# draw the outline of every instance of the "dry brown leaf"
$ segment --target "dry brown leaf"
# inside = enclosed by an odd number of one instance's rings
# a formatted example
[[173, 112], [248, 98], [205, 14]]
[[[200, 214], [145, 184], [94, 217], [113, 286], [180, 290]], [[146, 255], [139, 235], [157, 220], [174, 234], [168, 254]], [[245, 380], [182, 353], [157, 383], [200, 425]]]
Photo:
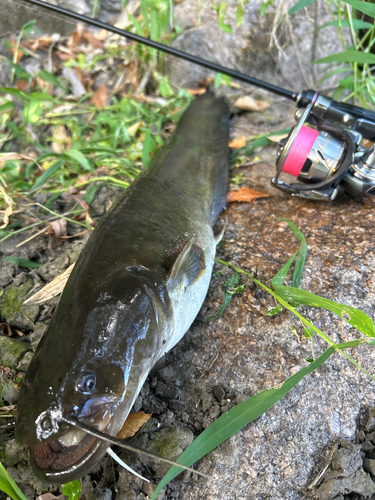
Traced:
[[47, 47], [48, 47], [51, 42], [52, 38], [50, 37], [41, 37], [41, 38], [34, 40], [31, 39], [26, 42], [22, 42], [21, 45], [30, 50], [35, 53], [38, 49], [43, 49]]
[[67, 221], [64, 219], [59, 219], [51, 222], [51, 226], [50, 227], [47, 231], [48, 234], [53, 234], [56, 238], [60, 238], [61, 236], [65, 236], [67, 233]]
[[56, 54], [62, 62], [63, 61], [67, 61], [71, 59], [75, 59], [77, 58], [77, 54], [73, 52], [58, 51]]
[[236, 138], [228, 144], [230, 148], [237, 149], [243, 148], [246, 144], [246, 140], [244, 135], [243, 134], [240, 138]]
[[63, 290], [68, 279], [73, 269], [74, 263], [63, 272], [59, 275], [52, 281], [36, 293], [27, 299], [23, 304], [39, 304], [51, 299], [56, 296], [60, 294]]
[[104, 50], [105, 47], [103, 43], [95, 37], [91, 31], [88, 31], [84, 33], [83, 37], [92, 47]]
[[91, 100], [92, 104], [98, 108], [103, 108], [106, 106], [108, 98], [108, 91], [106, 86], [102, 85], [100, 85], [96, 92], [93, 95]]
[[119, 439], [123, 439], [134, 436], [143, 425], [151, 418], [152, 414], [147, 414], [142, 411], [135, 413], [130, 413], [127, 418], [122, 428], [119, 432], [116, 437]]
[[269, 102], [261, 101], [257, 100], [248, 95], [247, 96], [243, 96], [237, 99], [235, 103], [235, 106], [243, 110], [250, 111], [262, 111], [270, 106]]
[[17, 51], [16, 63], [18, 64], [24, 54], [21, 49], [11, 36], [10, 35], [8, 41], [12, 48], [10, 49], [13, 56]]
[[109, 33], [107, 30], [103, 29], [101, 29], [95, 36], [98, 40], [102, 41], [106, 40], [107, 37]]
[[203, 79], [203, 80], [198, 82], [198, 85], [201, 87], [206, 87], [213, 83], [214, 82], [214, 78], [209, 76]]
[[237, 191], [230, 191], [227, 195], [227, 201], [228, 203], [233, 202], [250, 202], [255, 199], [265, 197], [269, 197], [270, 195], [258, 192], [252, 189], [247, 187], [242, 187], [244, 188], [241, 188]]
[[25, 80], [19, 79], [16, 84], [17, 89], [22, 91], [26, 91], [28, 89], [29, 85]]
[[201, 88], [197, 89], [187, 89], [187, 92], [191, 95], [201, 95], [205, 93], [206, 92], [206, 88]]

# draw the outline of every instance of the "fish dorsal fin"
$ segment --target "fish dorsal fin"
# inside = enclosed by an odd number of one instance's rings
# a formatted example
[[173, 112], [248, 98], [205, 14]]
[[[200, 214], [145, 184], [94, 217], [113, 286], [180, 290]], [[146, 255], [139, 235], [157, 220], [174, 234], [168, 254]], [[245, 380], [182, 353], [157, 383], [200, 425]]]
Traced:
[[196, 243], [198, 238], [194, 237], [187, 242], [174, 263], [168, 277], [166, 285], [170, 289], [176, 288], [179, 284], [183, 284], [186, 288], [196, 283], [203, 274], [206, 269], [205, 256], [204, 251]]

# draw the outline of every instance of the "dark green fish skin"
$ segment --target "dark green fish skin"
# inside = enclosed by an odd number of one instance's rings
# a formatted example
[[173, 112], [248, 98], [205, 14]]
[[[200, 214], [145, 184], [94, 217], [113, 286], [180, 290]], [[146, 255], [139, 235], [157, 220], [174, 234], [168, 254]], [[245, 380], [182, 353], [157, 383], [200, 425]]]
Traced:
[[48, 483], [63, 483], [80, 477], [91, 470], [107, 449], [108, 444], [81, 433], [60, 421], [58, 415], [73, 416], [85, 423], [111, 435], [116, 435], [121, 428], [151, 368], [183, 336], [196, 316], [207, 292], [214, 260], [216, 241], [212, 228], [225, 204], [228, 187], [229, 168], [228, 159], [228, 108], [224, 101], [208, 92], [194, 100], [184, 114], [170, 141], [157, 155], [150, 168], [134, 182], [97, 226], [73, 270], [48, 330], [42, 339], [23, 382], [18, 404], [16, 437], [19, 442], [29, 446], [34, 470], [38, 477]]

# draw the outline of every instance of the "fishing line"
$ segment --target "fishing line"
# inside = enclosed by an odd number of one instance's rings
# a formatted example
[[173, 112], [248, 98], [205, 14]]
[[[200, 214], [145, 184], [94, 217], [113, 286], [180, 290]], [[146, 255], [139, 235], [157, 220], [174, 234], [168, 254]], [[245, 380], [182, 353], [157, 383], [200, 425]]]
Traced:
[[141, 454], [158, 461], [166, 463], [171, 466], [176, 466], [182, 469], [187, 470], [204, 478], [213, 481], [217, 484], [233, 491], [238, 494], [244, 495], [238, 490], [231, 486], [221, 482], [209, 475], [196, 470], [192, 468], [166, 458], [160, 456], [155, 453], [141, 449], [135, 446], [124, 443], [123, 440], [113, 437], [91, 427], [71, 417], [67, 418], [59, 414], [58, 419], [60, 423], [62, 421], [91, 435], [101, 440], [123, 448], [136, 453]]
[[298, 93], [281, 88], [267, 82], [251, 77], [233, 69], [225, 67], [215, 63], [190, 54], [170, 46], [165, 45], [125, 30], [120, 29], [96, 19], [85, 16], [56, 5], [48, 4], [40, 0], [23, 0], [29, 3], [41, 7], [97, 27], [119, 35], [147, 46], [169, 54], [190, 62], [229, 76], [237, 80], [250, 84], [295, 101], [298, 99]]

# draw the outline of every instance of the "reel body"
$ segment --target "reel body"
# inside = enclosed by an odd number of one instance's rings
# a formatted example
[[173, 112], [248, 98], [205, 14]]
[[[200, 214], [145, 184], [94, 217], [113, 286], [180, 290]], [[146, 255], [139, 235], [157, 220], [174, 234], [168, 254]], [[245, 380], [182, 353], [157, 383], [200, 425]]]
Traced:
[[[349, 113], [355, 106], [347, 105], [342, 109], [342, 103], [338, 103], [322, 95], [316, 94], [305, 109], [298, 109], [296, 113], [297, 124], [292, 130], [287, 138], [280, 141], [277, 152], [276, 174], [271, 183], [276, 187], [292, 195], [312, 199], [331, 201], [335, 199], [340, 193], [345, 192], [360, 202], [369, 197], [375, 201], [375, 145], [368, 150], [362, 142], [364, 138], [375, 141], [375, 122]], [[282, 173], [288, 173], [297, 179], [298, 183], [287, 183], [279, 179]]]

